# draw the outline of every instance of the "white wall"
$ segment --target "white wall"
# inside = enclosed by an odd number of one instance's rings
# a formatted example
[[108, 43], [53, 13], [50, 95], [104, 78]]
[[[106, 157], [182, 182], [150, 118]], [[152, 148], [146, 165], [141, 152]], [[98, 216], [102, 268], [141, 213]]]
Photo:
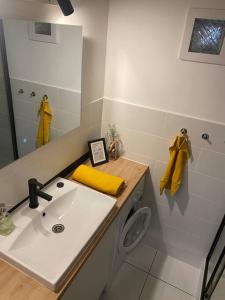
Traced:
[[155, 108], [197, 117], [224, 123], [225, 119], [224, 113], [225, 109], [225, 87], [224, 83], [225, 73], [225, 66], [221, 66], [183, 61], [178, 58], [187, 13], [189, 7], [203, 7], [225, 8], [225, 2], [222, 0], [210, 0], [204, 1], [194, 0], [190, 1], [180, 0], [172, 0], [168, 1], [162, 0], [157, 1], [153, 0], [143, 0], [139, 1], [133, 0], [112, 0], [110, 6], [109, 26], [108, 35], [107, 66], [105, 90], [105, 96], [140, 104]]
[[100, 136], [102, 101], [92, 102], [102, 98], [103, 94], [105, 62], [105, 54], [107, 27], [108, 7], [108, 2], [104, 0], [84, 0], [77, 5], [77, 10], [75, 14], [69, 17], [64, 17], [57, 6], [45, 5], [37, 3], [32, 3], [24, 1], [4, 0], [0, 0], [0, 13], [1, 17], [6, 17], [22, 19], [26, 18], [44, 21], [78, 25], [83, 26], [84, 43], [83, 48], [82, 85], [82, 104], [81, 127], [39, 149], [23, 158], [0, 170], [0, 178], [1, 200], [13, 205], [28, 195], [27, 180], [32, 177], [36, 177], [41, 182], [45, 182], [78, 158], [88, 150], [87, 141]]
[[82, 51], [82, 28], [79, 26], [57, 25], [56, 26], [58, 34], [58, 41], [56, 44], [30, 40], [28, 36], [28, 22], [21, 20], [4, 20], [3, 24], [5, 36], [7, 55], [8, 60], [10, 77], [16, 79], [32, 81], [57, 87], [80, 91], [81, 89], [81, 73]]
[[[204, 7], [225, 8], [224, 1], [209, 0], [205, 1], [167, 0], [110, 0], [104, 106], [102, 124], [102, 135], [106, 132], [108, 123], [116, 123], [123, 142], [126, 157], [141, 162], [149, 164], [152, 178], [148, 180], [147, 195], [153, 210], [153, 216], [150, 229], [145, 242], [173, 256], [199, 267], [208, 251], [225, 211], [225, 192], [224, 188], [225, 180], [225, 87], [224, 83], [225, 75], [225, 67], [221, 66], [182, 61], [178, 58], [180, 45], [185, 23], [185, 18], [190, 7]], [[168, 161], [168, 148], [174, 137], [182, 127], [187, 127], [192, 145], [193, 157], [189, 162], [183, 181], [183, 187], [174, 199], [165, 195], [159, 196], [159, 182]], [[209, 132], [211, 144], [202, 140], [200, 135], [204, 132]]]

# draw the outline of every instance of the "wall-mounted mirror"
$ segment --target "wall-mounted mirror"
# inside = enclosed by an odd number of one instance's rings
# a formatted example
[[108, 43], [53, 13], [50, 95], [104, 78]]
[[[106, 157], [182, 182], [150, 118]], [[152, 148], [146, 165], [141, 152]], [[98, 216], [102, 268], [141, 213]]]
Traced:
[[35, 150], [39, 147], [51, 141], [80, 126], [81, 102], [81, 80], [82, 58], [82, 27], [76, 26], [24, 21], [7, 19], [0, 22], [0, 132], [1, 136], [0, 143], [0, 168], [5, 166], [15, 160]]

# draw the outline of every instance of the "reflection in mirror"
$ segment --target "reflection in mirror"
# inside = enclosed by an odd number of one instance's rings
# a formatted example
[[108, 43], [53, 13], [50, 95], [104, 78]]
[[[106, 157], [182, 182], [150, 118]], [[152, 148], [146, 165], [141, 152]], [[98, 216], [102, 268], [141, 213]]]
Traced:
[[[82, 41], [82, 28], [78, 26], [63, 25], [38, 22], [31, 22], [20, 20], [3, 20], [1, 27], [2, 32], [1, 37], [0, 83], [0, 130], [1, 134], [0, 161], [0, 168], [17, 159], [33, 151], [37, 148], [51, 141], [80, 126], [81, 96]], [[9, 88], [9, 93], [7, 94], [7, 88]], [[12, 134], [15, 130], [15, 136]], [[4, 51], [6, 54], [4, 58]]]

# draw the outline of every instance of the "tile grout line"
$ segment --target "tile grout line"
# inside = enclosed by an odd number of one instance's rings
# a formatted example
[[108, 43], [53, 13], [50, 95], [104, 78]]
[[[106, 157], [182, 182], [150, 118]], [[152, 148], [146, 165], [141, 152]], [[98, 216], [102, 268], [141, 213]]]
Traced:
[[145, 286], [148, 278], [148, 274], [146, 272], [146, 277], [144, 281], [143, 285], [138, 298], [137, 300], [140, 300]]
[[148, 279], [149, 275], [149, 271], [150, 271], [153, 264], [155, 260], [156, 256], [158, 252], [157, 249], [153, 259], [148, 272], [142, 288], [139, 296], [138, 300], [140, 300], [144, 289]]
[[154, 278], [167, 284], [168, 285], [169, 285], [178, 290], [179, 290], [184, 293], [194, 298], [194, 299], [197, 298], [193, 295], [183, 290], [182, 289], [177, 287], [170, 283], [166, 282], [167, 281], [160, 279], [162, 278], [159, 278], [156, 276], [150, 273], [149, 272], [149, 276], [153, 277]]
[[192, 297], [194, 298], [192, 299], [196, 299], [196, 297], [192, 294], [183, 290], [168, 282], [152, 274], [151, 271], [153, 265], [155, 261], [156, 257], [158, 253], [157, 249], [151, 264], [148, 270], [149, 271], [146, 271], [135, 265], [129, 262], [125, 261], [124, 262], [138, 270], [143, 273], [147, 274], [146, 278], [143, 285], [139, 296], [137, 300], [140, 300], [145, 286], [147, 281], [148, 277], [152, 277], [180, 291]]
[[202, 118], [197, 116], [191, 116], [191, 115], [173, 111], [170, 111], [165, 109], [161, 109], [157, 107], [145, 105], [143, 104], [139, 104], [135, 102], [130, 101], [119, 98], [112, 97], [105, 95], [102, 96], [103, 100], [110, 102], [111, 102], [128, 105], [131, 106], [148, 110], [153, 111], [155, 111], [166, 114], [173, 115], [183, 118], [185, 118], [200, 122], [208, 123], [214, 125], [224, 126], [224, 122], [217, 121], [209, 119]]
[[131, 262], [124, 260], [123, 259], [123, 263], [125, 263], [135, 268], [144, 273], [150, 274], [149, 273], [150, 271], [154, 262], [158, 251], [155, 249], [153, 249], [157, 252], [154, 254], [154, 257], [150, 265], [150, 266], [147, 271], [142, 269], [142, 268], [138, 266]]
[[148, 274], [148, 271], [146, 271], [135, 265], [129, 262], [125, 261], [122, 261], [125, 263], [133, 267], [139, 271], [144, 273]]
[[148, 273], [149, 274], [150, 274], [152, 267], [155, 261], [156, 257], [158, 253], [158, 250], [156, 250], [156, 252], [154, 256], [153, 260], [149, 268]]

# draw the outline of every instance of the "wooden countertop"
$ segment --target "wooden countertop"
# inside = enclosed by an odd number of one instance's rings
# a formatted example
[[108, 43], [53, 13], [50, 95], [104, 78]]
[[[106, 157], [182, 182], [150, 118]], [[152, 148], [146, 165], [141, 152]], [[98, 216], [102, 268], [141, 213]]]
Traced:
[[91, 254], [118, 213], [134, 189], [137, 184], [148, 170], [147, 166], [122, 158], [117, 159], [119, 160], [109, 162], [109, 163], [97, 167], [95, 168], [113, 175], [119, 176], [125, 179], [127, 184], [126, 188], [121, 195], [117, 198], [117, 202], [115, 208], [101, 225], [96, 233], [90, 241], [74, 264], [70, 272], [57, 292], [53, 292], [34, 279], [25, 274], [21, 271], [12, 266], [3, 260], [0, 260], [0, 300], [54, 300], [59, 299], [88, 258]]

